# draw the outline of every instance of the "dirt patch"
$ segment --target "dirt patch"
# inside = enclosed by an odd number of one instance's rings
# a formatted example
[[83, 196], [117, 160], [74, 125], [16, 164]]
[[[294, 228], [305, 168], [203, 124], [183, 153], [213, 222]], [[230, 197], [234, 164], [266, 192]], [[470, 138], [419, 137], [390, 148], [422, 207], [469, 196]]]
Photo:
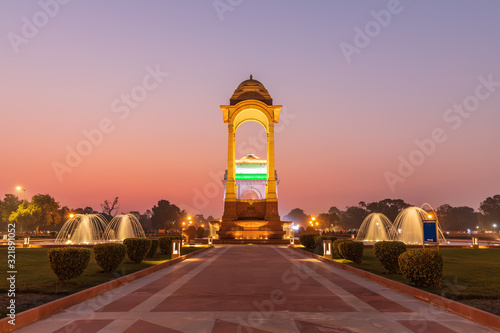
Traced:
[[500, 315], [500, 299], [467, 299], [465, 300], [460, 300], [459, 302], [463, 303], [470, 306], [480, 309], [484, 311], [492, 313], [496, 315]]

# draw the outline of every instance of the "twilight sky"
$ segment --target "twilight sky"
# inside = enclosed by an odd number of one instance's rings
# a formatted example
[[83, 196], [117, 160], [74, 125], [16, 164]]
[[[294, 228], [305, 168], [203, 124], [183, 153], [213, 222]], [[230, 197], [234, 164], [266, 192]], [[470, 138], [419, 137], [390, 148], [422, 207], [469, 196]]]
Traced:
[[[226, 169], [227, 129], [218, 105], [226, 104], [239, 83], [251, 74], [265, 85], [276, 103], [284, 106], [276, 132], [276, 163], [279, 179], [280, 214], [284, 215], [297, 206], [312, 214], [324, 212], [334, 205], [338, 207], [388, 198], [401, 198], [413, 204], [428, 202], [435, 207], [445, 203], [477, 207], [485, 197], [500, 193], [500, 109], [500, 1], [298, 1], [282, 0], [128, 1], [66, 0], [0, 1], [0, 149], [1, 155], [0, 194], [13, 193], [19, 184], [26, 188], [28, 197], [38, 193], [51, 193], [63, 206], [100, 208], [99, 203], [119, 195], [123, 212], [149, 209], [160, 199], [166, 199], [191, 212], [219, 217], [222, 212], [222, 173]], [[237, 156], [252, 152], [266, 158], [261, 139], [264, 129], [255, 123], [245, 123], [237, 132]]]

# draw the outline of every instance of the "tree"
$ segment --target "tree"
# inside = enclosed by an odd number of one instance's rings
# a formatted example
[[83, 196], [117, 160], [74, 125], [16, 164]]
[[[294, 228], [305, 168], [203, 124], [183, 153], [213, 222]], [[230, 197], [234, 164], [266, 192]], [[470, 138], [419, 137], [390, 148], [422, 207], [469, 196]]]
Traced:
[[306, 226], [309, 220], [309, 216], [305, 214], [303, 210], [298, 208], [295, 208], [288, 214], [284, 216], [284, 220], [288, 221], [292, 221], [297, 225]]
[[500, 195], [494, 195], [493, 197], [489, 197], [480, 204], [480, 211], [484, 214], [484, 218], [485, 222], [490, 223], [495, 223], [499, 224], [500, 222]]
[[12, 194], [6, 194], [4, 199], [0, 201], [0, 218], [1, 222], [6, 223], [8, 223], [10, 215], [17, 210], [19, 206], [22, 202], [16, 195]]
[[38, 232], [40, 227], [47, 226], [54, 226], [58, 224], [61, 218], [58, 212], [60, 206], [58, 202], [56, 202], [54, 198], [47, 194], [38, 194], [32, 197], [32, 204], [40, 209], [40, 215], [36, 223], [36, 231]]
[[342, 217], [341, 218], [341, 224], [344, 229], [358, 229], [361, 225], [361, 224], [364, 219], [369, 213], [362, 207], [358, 206], [349, 206], [351, 207], [346, 207], [346, 211], [341, 213]]
[[407, 203], [401, 199], [385, 199], [378, 202], [372, 202], [364, 207], [371, 213], [382, 213], [392, 221], [394, 221], [399, 213], [404, 209], [411, 206], [411, 205]]
[[[111, 202], [107, 200], [106, 199], [102, 205], [101, 203], [102, 212], [103, 214], [115, 217], [117, 213], [119, 208], [119, 201], [118, 203], [119, 198], [117, 197]], [[113, 212], [113, 211], [115, 211], [114, 215]]]
[[188, 236], [188, 240], [192, 240], [191, 239], [196, 237], [197, 230], [196, 229], [194, 226], [189, 226], [185, 231], [184, 229], [184, 234], [187, 238]]
[[203, 238], [205, 230], [204, 228], [200, 226], [200, 228], [199, 226], [196, 230], [196, 237], [199, 238]]
[[88, 206], [83, 209], [83, 214], [97, 214], [98, 212], [93, 210], [93, 208]]
[[443, 230], [462, 230], [464, 231], [468, 229], [474, 230], [478, 223], [477, 214], [475, 213], [473, 208], [465, 206], [459, 207], [453, 207], [447, 204], [438, 207], [437, 212], [436, 212], [438, 216], [440, 225]]
[[33, 204], [25, 200], [21, 203], [16, 211], [11, 213], [9, 220], [10, 222], [14, 222], [20, 226], [20, 232], [23, 232], [23, 229], [31, 230], [37, 228], [37, 220], [41, 217], [41, 212], [40, 208]]
[[153, 227], [156, 229], [161, 229], [165, 228], [169, 229], [174, 226], [173, 223], [181, 219], [181, 217], [185, 215], [185, 212], [175, 205], [166, 200], [161, 199], [152, 209], [153, 213], [151, 218]]

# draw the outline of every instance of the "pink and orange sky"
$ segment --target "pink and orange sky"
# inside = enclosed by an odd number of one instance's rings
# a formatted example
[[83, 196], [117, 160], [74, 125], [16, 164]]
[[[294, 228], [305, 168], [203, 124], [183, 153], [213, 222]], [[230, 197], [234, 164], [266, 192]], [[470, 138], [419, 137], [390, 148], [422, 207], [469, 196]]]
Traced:
[[[299, 206], [311, 215], [324, 212], [331, 208], [396, 197], [417, 205], [424, 203], [478, 206], [482, 199], [500, 193], [500, 130], [500, 43], [500, 4], [496, 1], [454, 1], [426, 2], [404, 1], [222, 1], [226, 6], [216, 8], [213, 1], [71, 1], [44, 0], [38, 1], [4, 1], [0, 3], [1, 48], [0, 59], [1, 156], [0, 195], [14, 192], [17, 185], [25, 186], [28, 197], [38, 193], [51, 193], [63, 206], [97, 208], [106, 199], [120, 198], [122, 212], [150, 209], [159, 199], [167, 199], [192, 213], [221, 216], [223, 189], [219, 180], [226, 167], [227, 125], [223, 123], [219, 105], [227, 103], [236, 86], [251, 74], [265, 85], [276, 103], [284, 106], [280, 129], [276, 134], [276, 165], [279, 177], [280, 214]], [[237, 133], [238, 156], [253, 152], [264, 158], [259, 125], [247, 123]], [[80, 160], [66, 161], [68, 147], [86, 153]], [[95, 134], [92, 146], [85, 145], [85, 131]], [[399, 166], [401, 158], [413, 161], [412, 170]], [[91, 131], [101, 126], [106, 132], [101, 137]], [[387, 182], [388, 172], [393, 182], [392, 186]], [[126, 101], [131, 92], [136, 99]], [[415, 141], [426, 143], [421, 149]]]

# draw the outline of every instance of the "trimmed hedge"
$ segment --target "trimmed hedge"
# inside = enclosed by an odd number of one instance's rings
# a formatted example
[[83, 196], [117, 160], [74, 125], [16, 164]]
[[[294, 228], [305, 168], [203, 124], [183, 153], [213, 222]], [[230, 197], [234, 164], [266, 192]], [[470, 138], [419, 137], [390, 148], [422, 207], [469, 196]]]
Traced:
[[125, 257], [127, 248], [125, 245], [116, 243], [112, 243], [108, 244], [97, 244], [93, 246], [94, 257], [96, 262], [104, 271], [109, 273], [115, 271]]
[[398, 260], [401, 271], [406, 279], [413, 284], [420, 287], [428, 287], [439, 286], [443, 273], [443, 261], [442, 257], [436, 249], [421, 249], [419, 250], [409, 250], [401, 254]]
[[310, 249], [314, 249], [316, 247], [315, 238], [318, 237], [318, 234], [302, 234], [299, 236], [299, 240], [301, 244], [302, 245], [306, 248]]
[[148, 252], [147, 257], [155, 257], [158, 247], [159, 243], [158, 239], [151, 239], [152, 242], [151, 247]]
[[321, 255], [322, 255], [324, 250], [323, 247], [323, 241], [326, 240], [331, 240], [332, 242], [333, 243], [336, 239], [337, 241], [337, 237], [333, 236], [319, 235], [315, 238], [315, 244], [316, 252]]
[[75, 278], [81, 275], [87, 267], [91, 257], [91, 250], [83, 248], [73, 248], [67, 247], [65, 248], [55, 248], [51, 249], [47, 252], [48, 258], [51, 268], [59, 280], [62, 282]]
[[361, 264], [363, 255], [364, 246], [363, 242], [353, 241], [346, 241], [338, 243], [338, 250], [341, 256], [345, 259], [350, 260], [358, 264]]
[[344, 239], [340, 238], [342, 239], [338, 239], [332, 242], [332, 254], [334, 257], [338, 257], [342, 258], [342, 257], [339, 252], [338, 245], [341, 243], [346, 242], [350, 242], [354, 241], [351, 239], [347, 239], [343, 238]]
[[399, 269], [399, 265], [398, 260], [399, 256], [407, 250], [406, 244], [400, 241], [379, 241], [374, 244], [373, 248], [374, 254], [376, 258], [386, 270], [389, 273], [393, 274], [397, 273]]
[[152, 244], [152, 240], [147, 238], [128, 238], [123, 241], [123, 243], [127, 248], [127, 252], [128, 258], [132, 261], [136, 263], [140, 263], [145, 257], [148, 253], [150, 249]]
[[174, 236], [166, 236], [160, 237], [158, 238], [160, 251], [163, 254], [171, 254], [172, 250], [172, 241], [176, 239], [181, 240], [182, 240], [182, 236], [178, 235]]

